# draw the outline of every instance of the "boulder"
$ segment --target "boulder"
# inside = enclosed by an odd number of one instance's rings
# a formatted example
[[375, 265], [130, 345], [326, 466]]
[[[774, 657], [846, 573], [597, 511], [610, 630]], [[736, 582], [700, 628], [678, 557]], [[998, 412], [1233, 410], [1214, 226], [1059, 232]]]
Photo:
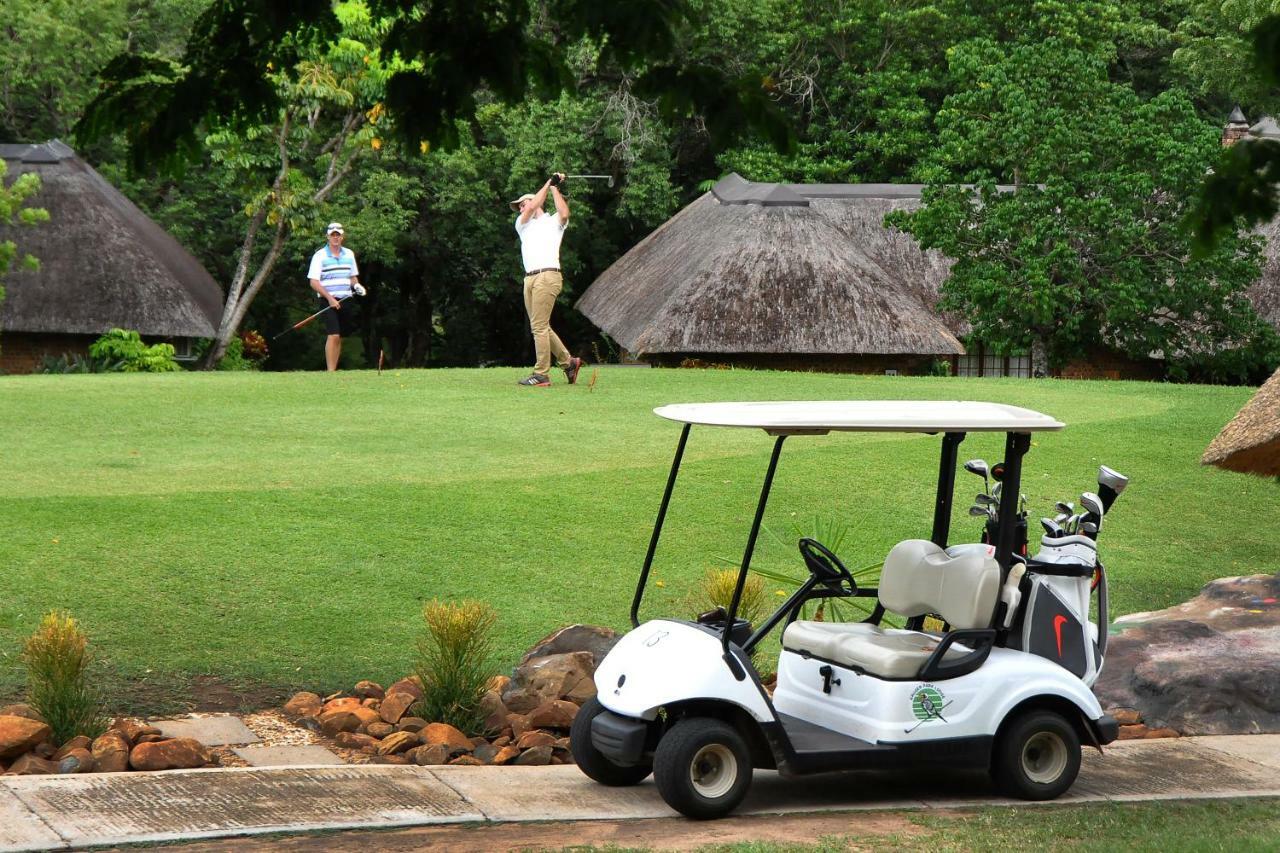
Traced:
[[372, 764], [393, 765], [407, 765], [412, 762], [407, 756], [400, 754], [386, 754], [382, 755], [376, 755], [371, 758], [368, 763]]
[[546, 701], [560, 699], [576, 690], [584, 679], [593, 679], [594, 667], [592, 655], [584, 650], [533, 658], [517, 667], [511, 682], [501, 696], [503, 702], [510, 711], [517, 713], [527, 713]]
[[55, 746], [50, 742], [46, 740], [35, 746], [32, 752], [35, 756], [45, 759], [52, 759], [57, 750]]
[[319, 719], [322, 732], [332, 737], [341, 732], [355, 732], [361, 727], [362, 721], [356, 714], [348, 710], [337, 710], [323, 713]]
[[417, 675], [404, 678], [392, 684], [386, 691], [387, 696], [399, 692], [404, 692], [412, 695], [417, 699], [422, 699], [423, 693], [421, 680]]
[[496, 747], [501, 748], [506, 746], [512, 742], [511, 736], [507, 735], [503, 735], [492, 740], [491, 743]]
[[448, 762], [450, 755], [449, 747], [444, 744], [431, 744], [417, 747], [409, 753], [414, 763], [419, 766], [442, 765]]
[[521, 666], [536, 658], [574, 652], [587, 652], [592, 656], [591, 673], [595, 669], [621, 637], [617, 632], [605, 627], [580, 624], [576, 624], [556, 630], [542, 639], [529, 650], [521, 661]]
[[456, 749], [466, 752], [470, 752], [474, 745], [463, 733], [453, 726], [443, 723], [430, 723], [418, 733], [423, 743], [429, 745], [442, 744], [452, 749]]
[[55, 753], [52, 760], [59, 761], [68, 753], [74, 749], [91, 749], [92, 741], [88, 736], [80, 735], [72, 738], [65, 742]]
[[508, 725], [511, 730], [511, 738], [516, 739], [532, 728], [529, 724], [527, 715], [513, 713], [508, 715], [507, 719]]
[[94, 740], [91, 749], [91, 754], [94, 760], [96, 772], [121, 772], [127, 770], [129, 765], [130, 745], [124, 735], [117, 731], [110, 730]]
[[510, 676], [502, 675], [493, 675], [486, 684], [486, 691], [492, 691], [501, 694], [509, 684], [511, 680]]
[[549, 745], [542, 745], [523, 751], [514, 763], [521, 766], [544, 766], [550, 764], [553, 756], [553, 748]]
[[487, 731], [498, 731], [507, 725], [507, 716], [509, 712], [502, 700], [498, 691], [489, 690], [482, 696], [479, 706], [480, 711], [484, 716], [484, 726]]
[[361, 680], [355, 685], [353, 691], [354, 695], [362, 699], [372, 698], [381, 700], [385, 695], [386, 691], [378, 683], [366, 680]]
[[146, 733], [138, 736], [135, 740], [134, 744], [135, 746], [142, 743], [148, 743], [161, 741], [169, 739], [167, 736], [160, 734]]
[[494, 765], [504, 765], [508, 764], [518, 757], [521, 753], [520, 749], [513, 745], [506, 745], [501, 747], [495, 756], [491, 759], [490, 763]]
[[525, 750], [540, 746], [551, 746], [555, 744], [556, 738], [552, 735], [546, 732], [540, 731], [529, 731], [524, 734], [517, 740], [515, 745], [520, 749]]
[[50, 737], [52, 730], [47, 724], [25, 716], [5, 715], [0, 717], [0, 759], [12, 758], [30, 751]]
[[1113, 708], [1107, 712], [1115, 719], [1120, 726], [1133, 725], [1142, 722], [1141, 714], [1136, 709], [1128, 708]]
[[130, 753], [129, 764], [133, 769], [143, 771], [153, 771], [173, 769], [190, 769], [204, 766], [207, 762], [207, 757], [200, 742], [193, 738], [179, 737], [163, 741], [142, 743], [134, 747]]
[[108, 729], [119, 732], [129, 741], [130, 745], [136, 744], [136, 738], [143, 734], [160, 734], [159, 730], [139, 720], [128, 718], [115, 718]]
[[381, 701], [380, 699], [369, 697], [371, 698], [366, 698], [361, 701], [361, 706], [369, 709], [376, 710], [380, 707]]
[[397, 691], [388, 694], [382, 701], [379, 708], [379, 713], [382, 720], [391, 725], [398, 723], [412, 705], [417, 701], [417, 697], [405, 691]]
[[370, 735], [344, 731], [337, 734], [334, 738], [335, 745], [341, 748], [357, 750], [368, 748], [373, 749], [378, 744], [378, 740]]
[[320, 712], [320, 716], [333, 712], [344, 710], [350, 711], [356, 708], [363, 707], [361, 699], [354, 697], [338, 697], [324, 702]]
[[19, 757], [9, 768], [5, 775], [30, 775], [53, 774], [57, 773], [59, 768], [58, 764], [47, 759], [41, 758], [30, 752]]
[[380, 720], [364, 727], [364, 731], [371, 736], [377, 738], [384, 738], [396, 730], [393, 726]]
[[429, 722], [421, 717], [402, 717], [399, 722], [395, 725], [395, 729], [399, 731], [410, 731], [417, 732], [424, 728]]
[[499, 752], [499, 748], [493, 746], [487, 743], [483, 743], [475, 746], [473, 753], [474, 757], [479, 760], [481, 764], [490, 764]]
[[528, 714], [528, 722], [531, 727], [540, 728], [568, 730], [572, 725], [573, 721], [577, 714], [579, 706], [570, 701], [564, 700], [549, 700], [540, 705]]
[[55, 757], [54, 761], [57, 765], [59, 773], [65, 774], [94, 772], [95, 763], [90, 751], [82, 747], [78, 747], [68, 751], [60, 757]]
[[284, 714], [292, 717], [317, 716], [321, 711], [323, 704], [322, 700], [317, 694], [309, 692], [298, 692], [283, 707]]
[[381, 755], [389, 755], [404, 752], [411, 748], [419, 746], [422, 742], [417, 734], [410, 732], [396, 732], [387, 736], [377, 747], [377, 753]]
[[465, 754], [452, 759], [448, 763], [449, 765], [480, 766], [485, 763], [473, 755]]
[[1209, 582], [1195, 599], [1162, 611], [1134, 614], [1116, 619], [1108, 644], [1105, 667], [1093, 688], [1104, 708], [1135, 709], [1151, 730], [1169, 729], [1185, 734], [1239, 734], [1280, 732], [1280, 602], [1280, 574], [1224, 578]]
[[22, 717], [40, 722], [45, 722], [41, 716], [29, 704], [23, 703], [16, 703], [0, 707], [0, 716], [17, 716]]

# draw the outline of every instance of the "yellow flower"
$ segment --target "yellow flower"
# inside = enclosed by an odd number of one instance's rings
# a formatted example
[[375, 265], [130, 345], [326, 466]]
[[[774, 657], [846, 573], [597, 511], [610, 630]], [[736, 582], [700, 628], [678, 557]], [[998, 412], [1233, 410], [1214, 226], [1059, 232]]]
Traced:
[[381, 138], [373, 137], [370, 142], [372, 150], [380, 150], [382, 146]]
[[660, 588], [665, 588], [666, 585], [664, 581], [660, 580], [656, 580], [654, 585]]
[[427, 154], [430, 149], [430, 144], [426, 141], [420, 141], [420, 152], [423, 154]]

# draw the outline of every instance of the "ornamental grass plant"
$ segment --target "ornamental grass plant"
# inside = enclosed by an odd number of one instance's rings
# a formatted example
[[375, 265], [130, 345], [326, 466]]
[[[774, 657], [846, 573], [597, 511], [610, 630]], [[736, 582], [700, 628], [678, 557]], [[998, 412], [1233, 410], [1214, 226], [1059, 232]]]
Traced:
[[417, 705], [416, 715], [429, 721], [448, 723], [469, 736], [481, 734], [484, 727], [484, 714], [479, 706], [495, 667], [493, 633], [498, 614], [490, 604], [472, 599], [455, 603], [432, 599], [423, 606], [423, 631], [417, 645], [416, 673], [422, 681], [423, 697]]
[[54, 741], [58, 746], [78, 734], [95, 738], [106, 730], [107, 723], [101, 698], [88, 681], [88, 672], [92, 659], [86, 635], [75, 619], [65, 612], [55, 610], [44, 616], [37, 630], [24, 642], [22, 657], [27, 669], [28, 703], [51, 728]]

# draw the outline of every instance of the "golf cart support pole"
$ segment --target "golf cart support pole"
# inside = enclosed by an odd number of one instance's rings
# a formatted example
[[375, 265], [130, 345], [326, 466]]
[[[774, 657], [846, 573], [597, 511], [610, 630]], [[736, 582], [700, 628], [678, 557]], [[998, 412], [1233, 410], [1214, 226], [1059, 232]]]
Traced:
[[655, 524], [633, 600], [630, 616], [633, 627], [639, 627], [638, 613], [665, 518], [691, 427], [691, 423], [685, 423], [682, 428], [676, 451]]
[[1001, 574], [1000, 582], [1002, 587], [1007, 577], [1012, 564], [1017, 532], [1018, 501], [1015, 497], [1020, 494], [1020, 484], [1022, 460], [1030, 445], [1030, 433], [1006, 433], [1006, 440], [1004, 461], [1003, 494], [1010, 499], [1001, 501], [998, 523], [999, 533], [996, 545], [995, 557], [1000, 566]]
[[950, 432], [944, 434], [940, 463], [931, 541], [943, 549], [947, 548], [949, 533], [959, 444], [966, 438], [966, 433]]
[[742, 563], [728, 612], [722, 640], [722, 646], [725, 660], [736, 678], [741, 681], [746, 676], [729, 652], [730, 638], [758, 534], [782, 447], [786, 434], [777, 436], [772, 453], [743, 557]]

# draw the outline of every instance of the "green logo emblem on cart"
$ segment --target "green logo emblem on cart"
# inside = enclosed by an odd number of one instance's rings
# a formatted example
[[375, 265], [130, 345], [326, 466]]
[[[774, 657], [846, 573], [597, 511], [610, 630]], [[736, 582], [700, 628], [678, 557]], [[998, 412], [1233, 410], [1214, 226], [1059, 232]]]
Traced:
[[930, 684], [923, 684], [915, 689], [911, 695], [911, 710], [917, 721], [916, 725], [906, 730], [908, 734], [924, 723], [935, 720], [947, 721], [942, 712], [950, 703], [939, 689]]

